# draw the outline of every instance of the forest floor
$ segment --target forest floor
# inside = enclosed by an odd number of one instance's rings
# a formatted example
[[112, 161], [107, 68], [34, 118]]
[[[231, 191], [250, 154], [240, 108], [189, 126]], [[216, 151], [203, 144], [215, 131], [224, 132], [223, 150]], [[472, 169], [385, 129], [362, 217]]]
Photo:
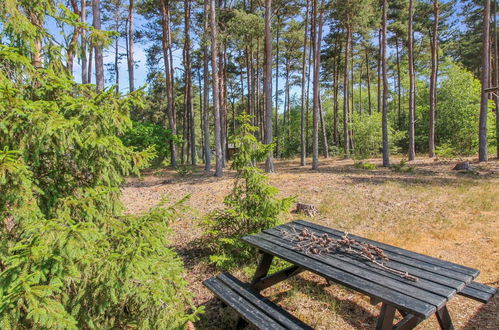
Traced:
[[[298, 159], [275, 162], [277, 173], [270, 175], [271, 183], [279, 188], [281, 196], [295, 195], [298, 201], [318, 206], [319, 214], [311, 218], [289, 212], [283, 218], [284, 223], [300, 218], [313, 222], [475, 268], [481, 271], [477, 281], [499, 287], [499, 162], [496, 158], [485, 165], [472, 162], [475, 172], [463, 174], [452, 170], [458, 160], [433, 160], [422, 158], [408, 164], [414, 168], [412, 172], [400, 172], [381, 167], [381, 159], [370, 159], [379, 168], [372, 170], [355, 168], [353, 160], [320, 159], [320, 170], [310, 171], [310, 165], [300, 168]], [[184, 260], [187, 273], [185, 277], [195, 296], [195, 304], [206, 306], [206, 311], [196, 325], [200, 329], [233, 328], [237, 315], [225, 309], [201, 283], [218, 272], [207, 261], [207, 251], [194, 243], [203, 234], [198, 225], [201, 218], [213, 210], [223, 206], [223, 198], [230, 192], [234, 179], [234, 172], [228, 171], [222, 179], [205, 174], [200, 166], [195, 172], [181, 178], [175, 171], [159, 170], [148, 173], [139, 178], [130, 178], [123, 188], [123, 201], [129, 213], [141, 213], [157, 203], [164, 196], [174, 201], [190, 193], [187, 214], [178, 219], [172, 226], [175, 233], [171, 239], [174, 248]], [[328, 285], [324, 279], [307, 272], [266, 290], [262, 293], [316, 329], [373, 329], [380, 306], [371, 306], [367, 297], [335, 284]], [[499, 294], [492, 301], [485, 305], [460, 296], [455, 297], [448, 305], [456, 329], [497, 329], [499, 322]], [[234, 275], [242, 279], [249, 279], [256, 265], [252, 265], [235, 270]], [[433, 317], [421, 323], [418, 329], [434, 329], [439, 326]], [[401, 159], [394, 158], [392, 162], [398, 164]]]

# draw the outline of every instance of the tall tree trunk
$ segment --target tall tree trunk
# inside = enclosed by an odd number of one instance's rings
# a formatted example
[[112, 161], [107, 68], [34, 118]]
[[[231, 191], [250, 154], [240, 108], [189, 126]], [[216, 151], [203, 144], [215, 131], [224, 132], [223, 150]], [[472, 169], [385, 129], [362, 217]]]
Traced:
[[344, 98], [343, 121], [343, 139], [345, 158], [350, 158], [350, 148], [349, 127], [348, 122], [349, 124], [350, 92], [349, 90], [350, 86], [349, 78], [350, 70], [349, 66], [350, 62], [350, 58], [351, 40], [352, 35], [351, 26], [347, 24], [346, 31], [345, 55], [344, 88]]
[[[94, 45], [95, 61], [95, 69], [96, 85], [97, 91], [102, 91], [104, 88], [104, 71], [103, 52], [103, 48], [101, 44], [96, 44], [98, 45]], [[100, 0], [92, 0], [92, 9], [93, 25], [94, 29], [99, 30], [101, 29]]]
[[408, 157], [409, 161], [415, 160], [415, 74], [413, 52], [413, 47], [414, 43], [413, 38], [413, 4], [414, 0], [409, 0], [409, 7], [408, 30], [408, 54], [409, 76], [409, 123], [408, 130], [409, 140]]
[[[333, 87], [334, 103], [333, 107], [334, 109], [333, 127], [334, 143], [338, 147], [340, 143], [339, 124], [339, 103], [338, 99], [340, 80], [340, 69], [341, 58], [340, 54], [342, 53], [342, 44], [340, 41], [338, 34], [336, 38], [336, 43], [338, 46], [337, 51], [335, 51], [336, 57], [334, 61], [335, 64], [334, 83]], [[336, 45], [335, 48], [336, 50]]]
[[395, 36], [396, 50], [396, 58], [397, 78], [397, 94], [398, 98], [397, 107], [397, 117], [398, 125], [402, 124], [401, 123], [401, 76], [400, 63], [399, 48], [399, 44], [397, 36]]
[[[87, 72], [88, 71], [87, 64], [87, 54], [86, 29], [82, 29], [81, 34], [81, 55], [82, 53], [81, 62], [82, 63], [81, 76], [82, 84], [86, 84], [88, 83]], [[86, 20], [86, 0], [81, 0], [80, 22], [85, 24]]]
[[370, 73], [369, 54], [367, 46], [365, 49], [366, 63], [366, 69], [367, 81], [368, 101], [368, 112], [370, 116], [372, 113], [371, 91], [370, 78]]
[[378, 113], [381, 112], [382, 106], [382, 81], [381, 77], [382, 75], [381, 70], [382, 72], [381, 66], [382, 66], [381, 62], [382, 52], [382, 29], [380, 29], [378, 35], [379, 52], [378, 56], [377, 75], [377, 109]]
[[184, 0], [184, 22], [185, 26], [184, 31], [184, 58], [185, 80], [185, 94], [186, 100], [185, 109], [187, 113], [187, 117], [189, 121], [189, 134], [190, 141], [189, 143], [190, 147], [191, 165], [197, 165], [196, 149], [195, 138], [195, 124], [192, 97], [193, 97], [192, 84], [191, 50], [190, 35], [190, 24], [191, 20], [190, 16], [191, 6], [191, 0]]
[[275, 92], [275, 116], [274, 129], [276, 141], [276, 157], [279, 157], [279, 133], [278, 121], [279, 99], [279, 60], [280, 54], [279, 50], [280, 42], [280, 24], [281, 24], [279, 16], [276, 16], [277, 22], [276, 29], [276, 63]]
[[209, 114], [209, 94], [210, 90], [209, 67], [209, 51], [208, 44], [209, 22], [209, 5], [208, 0], [204, 0], [204, 23], [203, 46], [203, 79], [204, 77], [203, 86], [203, 121], [204, 143], [204, 155], [205, 165], [204, 172], [211, 172], [211, 158], [210, 137]]
[[[115, 38], [115, 54], [114, 63], [115, 83], [115, 90], [118, 95], [119, 91], [119, 39], [117, 35]], [[116, 30], [118, 30], [117, 26], [116, 25]], [[118, 24], [119, 23], [115, 24], [118, 25]]]
[[387, 38], [387, 23], [388, 0], [383, 0], [383, 15], [382, 22], [383, 20], [382, 33], [382, 43], [381, 62], [382, 66], [383, 86], [382, 109], [382, 127], [383, 149], [383, 166], [386, 167], [390, 166], [389, 155], [388, 127], [387, 119], [388, 107], [388, 88], [387, 65], [386, 60]]
[[[42, 47], [42, 40], [38, 35], [34, 41], [34, 45], [32, 55], [32, 63], [34, 67], [38, 69], [42, 67], [42, 53], [41, 55]], [[33, 12], [29, 12], [29, 15], [30, 23], [35, 26], [39, 29], [43, 29], [43, 24], [37, 14]]]
[[[318, 169], [319, 162], [318, 157], [318, 128], [320, 100], [320, 92], [319, 88], [320, 78], [320, 53], [322, 37], [322, 29], [324, 9], [324, 0], [322, 0], [320, 5], [318, 21], [314, 26], [315, 31], [317, 28], [317, 33], [314, 33], [314, 71], [313, 94], [313, 146], [312, 169], [314, 170]], [[314, 17], [317, 17], [317, 4], [318, 0], [314, 0]]]
[[[272, 0], [265, 0], [265, 36], [264, 59], [264, 84], [265, 102], [264, 143], [268, 145], [271, 144], [273, 139], [272, 134], [272, 38], [271, 27], [272, 5]], [[274, 172], [273, 156], [273, 152], [271, 149], [266, 161], [266, 172], [270, 173]]]
[[325, 123], [325, 118], [324, 120], [325, 114], [323, 113], [322, 102], [319, 96], [319, 108], [320, 122], [322, 135], [323, 143], [323, 149], [325, 159], [329, 158], [329, 151], [327, 135]]
[[94, 48], [92, 44], [92, 42], [90, 42], [89, 46], [88, 67], [87, 79], [88, 79], [87, 83], [91, 84], [92, 80], [92, 76], [93, 60], [93, 52]]
[[[310, 51], [308, 52], [307, 73], [307, 79], [306, 102], [306, 149], [307, 151], [311, 149], [310, 142], [310, 138], [309, 134], [310, 130], [309, 119], [310, 119], [309, 112], [310, 104], [309, 100], [310, 96], [310, 84], [311, 80], [310, 78], [312, 71], [312, 57], [314, 50], [312, 36], [309, 41], [309, 47]], [[312, 35], [313, 25], [313, 16], [311, 11], [310, 13], [310, 35]]]
[[[174, 112], [174, 105], [173, 84], [172, 80], [169, 56], [169, 50], [171, 41], [169, 37], [168, 28], [168, 13], [167, 6], [169, 6], [168, 0], [161, 0], [161, 7], [162, 39], [162, 44], [163, 56], [165, 71], [166, 86], [167, 98], [167, 115], [170, 129], [173, 135], [177, 134]], [[172, 167], [175, 168], [177, 167], [177, 154], [175, 142], [172, 140], [170, 141], [171, 163]]]
[[[68, 71], [72, 76], [73, 72], [74, 56], [77, 49], [78, 39], [80, 33], [80, 29], [79, 27], [75, 27], [67, 50], [67, 69]], [[77, 1], [75, 0], [71, 0], [71, 3], [74, 14], [79, 16], [78, 17], [80, 18], [80, 23], [81, 21], [81, 12], [78, 7]]]
[[433, 1], [434, 12], [434, 16], [433, 33], [431, 43], [431, 68], [430, 87], [429, 130], [429, 157], [435, 157], [435, 117], [437, 97], [437, 92], [436, 94], [437, 86], [438, 64], [438, 35], [439, 13], [439, 9], [438, 0]]
[[[494, 51], [494, 60], [495, 64], [494, 71], [494, 87], [499, 86], [499, 56], [498, 52], [499, 50], [498, 46], [497, 29], [497, 0], [494, 0], [493, 5], [493, 29]], [[496, 156], [499, 160], [499, 98], [496, 93], [494, 96], [496, 121]]]
[[210, 0], [210, 18], [211, 40], [211, 54], [212, 76], [213, 106], [214, 110], [215, 132], [215, 142], [216, 164], [215, 176], [219, 177], [223, 176], [223, 155], [222, 151], [220, 111], [219, 91], [218, 74], [217, 51], [217, 28], [215, 0]]
[[489, 56], [490, 45], [489, 41], [490, 35], [490, 0], [484, 0], [483, 22], [482, 43], [482, 72], [481, 77], [482, 87], [479, 122], [479, 161], [481, 162], [488, 161], [487, 146], [487, 126], [488, 104], [488, 94], [486, 90], [489, 86], [490, 59]]
[[128, 17], [128, 26], [127, 37], [128, 43], [127, 62], [128, 66], [129, 86], [129, 91], [132, 92], [135, 90], [134, 83], [134, 39], [133, 35], [134, 31], [133, 22], [134, 14], [133, 16], [134, 8], [134, 0], [129, 0]]
[[304, 38], [302, 60], [301, 83], [301, 112], [300, 110], [301, 118], [301, 123], [300, 128], [301, 134], [300, 138], [301, 142], [300, 165], [305, 167], [306, 163], [306, 149], [307, 147], [305, 135], [305, 109], [306, 103], [305, 86], [307, 70], [306, 60], [307, 56], [308, 28], [309, 8], [309, 4], [310, 0], [307, 0], [306, 3], [305, 25]]

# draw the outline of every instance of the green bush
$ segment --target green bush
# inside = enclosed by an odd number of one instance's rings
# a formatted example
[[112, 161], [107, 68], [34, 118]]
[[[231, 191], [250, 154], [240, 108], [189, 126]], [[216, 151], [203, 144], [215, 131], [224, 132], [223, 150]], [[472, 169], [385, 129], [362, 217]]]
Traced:
[[149, 147], [140, 153], [125, 146], [118, 137], [130, 128], [129, 112], [131, 107], [139, 107], [141, 103], [140, 91], [127, 97], [117, 97], [111, 89], [97, 94], [92, 86], [75, 84], [55, 63], [47, 69], [34, 69], [28, 60], [13, 49], [0, 46], [0, 145], [4, 146], [0, 153], [0, 325], [1, 329], [92, 328], [177, 328], [194, 319], [199, 310], [192, 306], [191, 295], [182, 276], [183, 270], [182, 262], [168, 246], [169, 223], [178, 216], [175, 211], [178, 206], [159, 206], [148, 213], [138, 216], [123, 216], [119, 197], [125, 174], [138, 173], [155, 156]]
[[121, 139], [126, 146], [132, 147], [136, 150], [141, 151], [154, 147], [157, 153], [158, 157], [154, 159], [154, 163], [161, 163], [162, 160], [168, 157], [170, 150], [170, 142], [172, 141], [173, 137], [170, 130], [156, 124], [148, 122], [133, 121], [130, 129], [125, 132]]
[[452, 158], [456, 156], [456, 152], [454, 148], [450, 144], [446, 143], [444, 143], [435, 147], [435, 154], [440, 158]]
[[277, 225], [281, 213], [289, 209], [295, 197], [277, 199], [278, 189], [270, 185], [267, 177], [262, 170], [256, 167], [256, 163], [266, 158], [273, 145], [265, 145], [258, 141], [252, 133], [257, 129], [249, 124], [249, 116], [240, 116], [241, 124], [238, 135], [232, 140], [238, 150], [233, 159], [232, 168], [238, 171], [232, 192], [224, 200], [225, 208], [212, 212], [201, 224], [205, 231], [204, 237], [213, 254], [209, 257], [213, 263], [222, 268], [229, 268], [240, 263], [254, 259], [254, 249], [239, 239], [246, 235], [253, 234]]

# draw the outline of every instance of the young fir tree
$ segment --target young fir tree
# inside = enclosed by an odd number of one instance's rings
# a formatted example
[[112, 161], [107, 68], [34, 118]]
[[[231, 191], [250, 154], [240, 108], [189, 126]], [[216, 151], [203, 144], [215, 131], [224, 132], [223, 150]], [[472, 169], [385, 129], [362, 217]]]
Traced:
[[[125, 176], [139, 171], [152, 157], [151, 150], [139, 153], [123, 145], [119, 137], [132, 125], [129, 116], [130, 108], [142, 106], [141, 98], [136, 94], [129, 97], [117, 97], [111, 88], [96, 94], [92, 86], [74, 83], [61, 63], [53, 59], [49, 68], [36, 67], [33, 62], [13, 48], [0, 46], [0, 128], [0, 192], [0, 329], [95, 328], [179, 328], [194, 319], [198, 309], [194, 307], [184, 279], [182, 262], [168, 246], [169, 224], [178, 215], [173, 207], [159, 207], [143, 215], [123, 216], [119, 190]], [[189, 306], [195, 313], [187, 313]]]
[[241, 122], [237, 136], [232, 140], [238, 151], [234, 156], [232, 166], [237, 172], [236, 180], [232, 192], [224, 200], [225, 208], [214, 211], [201, 223], [205, 230], [205, 237], [213, 253], [210, 257], [211, 261], [223, 268], [228, 268], [240, 262], [250, 260], [253, 255], [254, 250], [240, 239], [241, 237], [259, 232], [277, 225], [279, 220], [279, 215], [290, 207], [295, 197], [289, 197], [281, 199], [277, 198], [278, 189], [268, 183], [268, 179], [264, 172], [255, 163], [265, 160], [269, 152], [275, 146], [259, 142], [253, 133], [259, 129], [250, 124], [251, 116], [243, 115], [238, 118]]

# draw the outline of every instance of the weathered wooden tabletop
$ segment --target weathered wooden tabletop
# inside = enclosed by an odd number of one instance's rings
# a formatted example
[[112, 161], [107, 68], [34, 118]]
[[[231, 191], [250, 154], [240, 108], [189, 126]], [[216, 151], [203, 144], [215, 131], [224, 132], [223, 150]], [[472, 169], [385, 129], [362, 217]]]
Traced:
[[[416, 276], [418, 281], [408, 279], [388, 271], [364, 258], [354, 254], [339, 251], [321, 254], [315, 254], [302, 251], [295, 246], [297, 242], [282, 233], [295, 230], [300, 231], [306, 228], [311, 232], [320, 236], [327, 234], [330, 238], [338, 239], [345, 235], [344, 232], [299, 220], [270, 229], [258, 234], [244, 237], [244, 241], [257, 248], [266, 255], [268, 265], [273, 255], [293, 263], [295, 269], [307, 270], [369, 296], [375, 301], [382, 302], [389, 307], [414, 316], [421, 320], [429, 317], [437, 312], [437, 319], [439, 311], [444, 310], [446, 314], [439, 317], [449, 317], [446, 307], [448, 301], [479, 275], [479, 271], [468, 267], [435, 258], [353, 235], [348, 236], [359, 242], [369, 243], [382, 249], [389, 259], [384, 264], [389, 267]], [[257, 274], [257, 278], [254, 283], [265, 276], [268, 269], [262, 274]], [[273, 285], [279, 281], [272, 281]]]

